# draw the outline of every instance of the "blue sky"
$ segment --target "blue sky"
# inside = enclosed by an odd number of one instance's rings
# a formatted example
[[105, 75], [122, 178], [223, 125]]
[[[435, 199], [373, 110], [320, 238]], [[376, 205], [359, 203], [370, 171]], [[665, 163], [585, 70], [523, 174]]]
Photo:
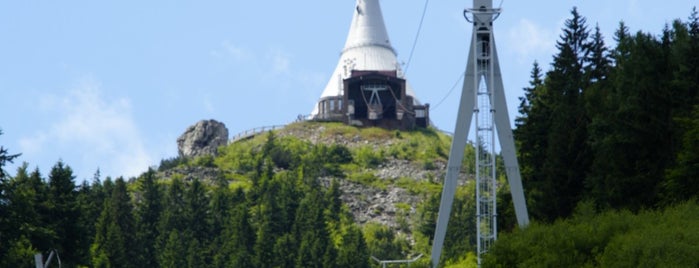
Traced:
[[[235, 1], [0, 1], [0, 88], [0, 145], [22, 155], [8, 170], [13, 174], [20, 163], [25, 162], [47, 174], [59, 158], [72, 167], [79, 181], [90, 178], [99, 167], [103, 176], [136, 176], [162, 159], [177, 156], [176, 139], [186, 127], [202, 119], [215, 119], [225, 123], [232, 135], [254, 127], [289, 123], [298, 115], [310, 113], [335, 67], [349, 28], [355, 0], [312, 1]], [[503, 1], [503, 13], [494, 25], [511, 119], [516, 116], [517, 99], [528, 82], [530, 69], [535, 59], [547, 71], [564, 21], [570, 17], [570, 9], [576, 5], [591, 27], [598, 23], [609, 46], [613, 45], [612, 34], [622, 19], [633, 32], [641, 31], [659, 34], [665, 24], [677, 18], [686, 19], [696, 2], [688, 0], [659, 1], [641, 0], [585, 0], [551, 1]], [[464, 69], [471, 30], [461, 13], [472, 1], [429, 1], [421, 35], [406, 74], [420, 101], [432, 104], [431, 118], [439, 128], [453, 131], [461, 85], [448, 96], [450, 90]], [[382, 0], [382, 7], [389, 34], [400, 61], [407, 62], [425, 1]]]

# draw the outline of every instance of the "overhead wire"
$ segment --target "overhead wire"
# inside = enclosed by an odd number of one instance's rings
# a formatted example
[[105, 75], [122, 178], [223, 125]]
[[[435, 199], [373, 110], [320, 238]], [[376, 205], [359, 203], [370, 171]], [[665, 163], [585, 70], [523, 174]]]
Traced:
[[429, 2], [429, 0], [426, 0], [418, 27], [414, 41], [412, 45], [412, 46], [405, 69], [404, 74], [407, 74], [417, 43], [418, 42], [421, 31]]
[[435, 111], [450, 95], [462, 80], [465, 76], [465, 71], [461, 73], [458, 79], [457, 79], [452, 87], [442, 99], [435, 105], [430, 107], [430, 111]]

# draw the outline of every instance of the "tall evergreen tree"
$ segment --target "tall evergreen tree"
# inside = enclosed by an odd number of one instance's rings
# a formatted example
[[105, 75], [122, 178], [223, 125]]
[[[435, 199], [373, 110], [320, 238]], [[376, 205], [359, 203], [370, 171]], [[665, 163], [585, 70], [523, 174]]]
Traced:
[[[166, 192], [164, 206], [159, 219], [158, 228], [158, 237], [156, 243], [157, 260], [161, 267], [183, 267], [185, 266], [170, 266], [170, 264], [179, 264], [179, 259], [186, 259], [186, 250], [189, 246], [183, 243], [187, 240], [183, 237], [188, 235], [184, 232], [187, 230], [187, 222], [185, 214], [186, 208], [184, 182], [178, 178], [173, 178]], [[184, 255], [177, 255], [182, 252]], [[178, 258], [177, 260], [172, 258]]]
[[172, 229], [167, 232], [168, 235], [159, 251], [158, 258], [158, 262], [160, 265], [160, 267], [188, 267], [187, 257], [187, 246], [180, 232], [174, 229]]
[[[7, 207], [8, 199], [6, 195], [6, 189], [7, 185], [6, 174], [4, 168], [7, 163], [12, 163], [13, 160], [19, 156], [17, 155], [10, 155], [7, 149], [0, 145], [0, 241], [9, 241], [9, 235], [10, 231], [9, 227], [11, 223], [9, 221], [9, 212]], [[4, 257], [7, 252], [7, 247], [0, 245], [0, 257]], [[0, 135], [2, 135], [2, 131], [0, 128]]]
[[569, 215], [581, 197], [585, 175], [588, 171], [591, 159], [590, 151], [587, 141], [587, 127], [589, 123], [589, 118], [584, 109], [583, 95], [588, 83], [585, 79], [585, 60], [590, 53], [589, 32], [586, 25], [586, 20], [575, 8], [571, 11], [572, 17], [566, 21], [561, 40], [557, 42], [558, 54], [554, 56], [552, 70], [547, 73], [547, 78], [545, 83], [547, 98], [550, 102], [550, 127], [546, 132], [547, 143], [545, 149], [545, 156], [541, 165], [542, 174], [541, 185], [532, 203], [532, 214], [541, 219], [550, 220]]
[[194, 179], [190, 184], [185, 194], [186, 207], [185, 212], [187, 232], [191, 237], [191, 243], [189, 244], [188, 255], [189, 253], [190, 266], [195, 265], [201, 261], [200, 258], [209, 257], [203, 245], [207, 245], [210, 240], [209, 233], [209, 201], [206, 195], [206, 191], [199, 179]]
[[[8, 163], [12, 163], [16, 158], [20, 156], [20, 154], [9, 154], [8, 150], [0, 145], [0, 180], [3, 180], [7, 175], [4, 170], [4, 166]], [[2, 131], [0, 128], [0, 136], [2, 135]]]
[[[0, 229], [0, 233], [5, 245], [0, 246], [0, 259], [7, 260], [0, 263], [0, 265], [7, 267], [21, 267], [28, 260], [32, 260], [32, 253], [27, 260], [23, 260], [23, 257], [15, 254], [23, 254], [31, 250], [38, 251], [49, 250], [45, 246], [50, 243], [54, 235], [53, 231], [46, 225], [44, 214], [46, 211], [46, 186], [43, 182], [38, 171], [27, 174], [27, 164], [25, 163], [18, 168], [15, 177], [2, 182], [3, 186], [3, 197], [6, 198], [2, 202], [6, 210], [5, 214], [0, 221], [3, 225]], [[38, 249], [34, 245], [43, 245], [43, 247]], [[6, 249], [9, 252], [1, 252]]]
[[228, 222], [222, 235], [223, 239], [223, 243], [217, 254], [214, 258], [214, 266], [219, 267], [253, 267], [253, 246], [255, 243], [255, 234], [250, 222], [250, 217], [245, 203], [241, 203], [234, 206], [231, 210]]
[[533, 208], [539, 207], [536, 204], [543, 200], [543, 195], [547, 192], [552, 190], [549, 185], [545, 183], [544, 177], [543, 164], [546, 157], [546, 149], [548, 146], [548, 131], [551, 127], [552, 108], [551, 97], [547, 92], [542, 75], [542, 71], [537, 62], [534, 62], [530, 75], [529, 87], [524, 88], [525, 95], [520, 98], [519, 113], [521, 114], [515, 120], [516, 129], [513, 131], [517, 144], [522, 175], [527, 191], [527, 201], [533, 216], [537, 218], [542, 218], [541, 213]]
[[210, 221], [209, 226], [210, 236], [212, 240], [207, 246], [207, 250], [210, 254], [209, 262], [215, 267], [223, 267], [223, 260], [217, 262], [217, 259], [221, 259], [221, 256], [226, 239], [224, 232], [230, 218], [230, 213], [233, 207], [232, 194], [228, 188], [228, 181], [224, 178], [221, 177], [216, 180], [216, 184], [212, 194], [210, 208], [211, 208], [209, 220]]
[[140, 189], [142, 195], [141, 200], [136, 204], [137, 239], [139, 243], [139, 249], [140, 253], [138, 259], [141, 264], [145, 267], [157, 267], [157, 257], [155, 243], [159, 235], [158, 228], [159, 217], [162, 212], [162, 192], [156, 180], [156, 175], [154, 170], [149, 168], [147, 172], [143, 174], [139, 177]]
[[80, 248], [79, 247], [80, 231], [77, 219], [81, 216], [76, 203], [77, 192], [72, 169], [60, 160], [52, 169], [49, 175], [48, 192], [48, 200], [47, 204], [49, 209], [48, 221], [51, 227], [55, 232], [56, 236], [51, 246], [57, 250], [66, 265], [71, 266], [78, 264]]
[[296, 267], [325, 267], [333, 264], [331, 263], [334, 259], [331, 255], [335, 254], [330, 246], [331, 244], [324, 218], [323, 212], [326, 205], [322, 197], [318, 191], [309, 191], [301, 201], [296, 215], [296, 219], [294, 225], [294, 231], [299, 239], [299, 245], [296, 263]]
[[104, 207], [96, 226], [96, 236], [90, 250], [93, 257], [92, 264], [97, 267], [135, 267], [139, 266], [136, 257], [138, 256], [137, 247], [137, 241], [135, 235], [135, 221], [132, 212], [132, 208], [129, 193], [128, 195], [126, 184], [122, 178], [118, 178], [115, 182], [113, 190], [109, 198], [105, 203]]
[[609, 53], [604, 41], [604, 39], [598, 24], [595, 29], [590, 42], [589, 43], [589, 52], [584, 59], [586, 64], [584, 65], [585, 76], [584, 80], [591, 85], [605, 81], [609, 75], [611, 67], [611, 61]]
[[672, 204], [693, 198], [699, 198], [699, 184], [696, 183], [696, 179], [699, 178], [699, 104], [696, 104], [691, 119], [685, 119], [681, 122], [687, 125], [688, 130], [685, 132], [682, 144], [682, 150], [679, 152], [676, 165], [667, 171], [667, 176], [662, 185], [663, 189], [663, 202]]
[[337, 268], [366, 268], [370, 267], [369, 261], [370, 257], [364, 237], [360, 229], [355, 225], [350, 225], [342, 237], [342, 241], [340, 249], [338, 250], [337, 263]]
[[262, 176], [263, 187], [267, 190], [261, 192], [259, 203], [255, 208], [258, 215], [256, 216], [257, 231], [256, 229], [257, 236], [255, 244], [253, 248], [255, 255], [253, 264], [258, 267], [273, 267], [273, 264], [276, 260], [272, 254], [275, 242], [278, 238], [284, 234], [284, 230], [289, 227], [283, 225], [283, 219], [279, 203], [280, 184], [277, 180], [273, 180], [267, 177], [272, 174]]

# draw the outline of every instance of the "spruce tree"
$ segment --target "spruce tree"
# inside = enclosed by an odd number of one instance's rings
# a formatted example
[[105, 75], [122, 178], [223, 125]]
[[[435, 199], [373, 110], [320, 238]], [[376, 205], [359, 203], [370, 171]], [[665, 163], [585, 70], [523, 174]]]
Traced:
[[173, 258], [185, 259], [186, 254], [178, 255], [180, 252], [185, 253], [188, 246], [184, 237], [187, 229], [187, 222], [185, 214], [186, 208], [184, 183], [178, 178], [173, 178], [166, 192], [164, 206], [161, 214], [159, 218], [158, 229], [158, 237], [156, 243], [157, 260], [161, 267], [176, 267], [168, 265], [175, 263], [179, 264], [178, 260], [173, 260]]
[[678, 203], [692, 198], [699, 199], [699, 187], [695, 180], [699, 177], [699, 104], [696, 104], [691, 119], [686, 119], [681, 122], [686, 124], [688, 129], [685, 133], [682, 143], [682, 148], [678, 155], [676, 165], [667, 171], [666, 179], [662, 183], [664, 198], [663, 203], [669, 204]]
[[187, 256], [187, 244], [178, 230], [172, 229], [167, 232], [167, 237], [164, 242], [162, 247], [159, 251], [158, 260], [160, 267], [188, 267]]
[[549, 185], [545, 184], [543, 167], [544, 159], [546, 159], [546, 149], [548, 146], [548, 131], [551, 127], [552, 108], [551, 97], [547, 92], [543, 82], [542, 71], [537, 62], [534, 62], [530, 75], [529, 87], [524, 88], [525, 95], [520, 98], [519, 113], [521, 114], [515, 120], [516, 129], [513, 132], [518, 148], [518, 158], [521, 164], [521, 174], [526, 188], [527, 200], [530, 211], [535, 218], [542, 218], [541, 213], [535, 209], [542, 200], [544, 193], [551, 190]]
[[141, 175], [138, 180], [140, 182], [139, 189], [141, 192], [141, 201], [137, 203], [136, 209], [137, 229], [137, 238], [139, 245], [139, 263], [146, 267], [157, 267], [157, 257], [155, 243], [159, 235], [158, 224], [160, 216], [162, 212], [162, 193], [160, 187], [156, 181], [156, 175], [154, 170], [149, 168], [147, 172]]
[[[16, 158], [20, 156], [20, 154], [9, 154], [8, 150], [0, 145], [0, 180], [4, 180], [7, 175], [3, 168], [8, 163], [12, 163]], [[2, 135], [2, 131], [0, 128], [0, 136]]]
[[[25, 163], [17, 169], [15, 177], [2, 181], [2, 195], [5, 200], [1, 201], [5, 211], [0, 223], [4, 224], [0, 228], [0, 236], [4, 242], [4, 246], [0, 246], [0, 259], [6, 259], [0, 262], [1, 267], [19, 267], [33, 259], [33, 253], [24, 261], [24, 254], [32, 250], [38, 252], [47, 250], [46, 245], [50, 243], [54, 233], [47, 225], [43, 214], [46, 210], [46, 188], [39, 175], [33, 172], [30, 176], [27, 172], [27, 164]], [[32, 245], [43, 246], [38, 249]]]
[[136, 267], [140, 265], [136, 262], [137, 252], [137, 241], [135, 235], [135, 223], [132, 212], [132, 208], [129, 195], [126, 188], [126, 184], [122, 178], [118, 178], [115, 182], [113, 190], [109, 198], [105, 203], [104, 207], [96, 226], [96, 235], [90, 251], [93, 257], [92, 264], [97, 267]]
[[571, 11], [572, 17], [566, 21], [561, 40], [557, 42], [558, 53], [554, 57], [552, 70], [548, 72], [545, 84], [547, 97], [550, 102], [550, 127], [546, 131], [546, 139], [545, 156], [542, 160], [541, 169], [543, 173], [531, 207], [532, 215], [545, 220], [551, 220], [569, 215], [581, 197], [585, 175], [589, 169], [591, 158], [590, 151], [587, 141], [587, 127], [589, 123], [589, 118], [584, 109], [583, 95], [588, 82], [584, 80], [585, 76], [584, 70], [585, 60], [590, 53], [589, 32], [586, 25], [586, 20], [575, 8]]
[[81, 216], [76, 203], [77, 192], [72, 169], [60, 160], [51, 170], [49, 175], [48, 192], [48, 200], [47, 205], [49, 214], [47, 219], [56, 236], [50, 247], [56, 249], [66, 265], [71, 266], [79, 264], [75, 261], [79, 260], [79, 244], [80, 232], [77, 219]]
[[296, 219], [294, 225], [294, 232], [298, 238], [299, 244], [296, 262], [296, 267], [324, 267], [324, 265], [329, 265], [333, 258], [334, 253], [328, 246], [332, 245], [324, 219], [323, 211], [326, 205], [322, 197], [318, 191], [309, 191], [301, 201], [296, 214]]
[[194, 179], [190, 184], [185, 194], [185, 198], [186, 206], [185, 210], [186, 224], [186, 232], [191, 238], [191, 243], [188, 243], [189, 247], [188, 252], [191, 265], [204, 261], [199, 258], [208, 258], [209, 254], [203, 246], [208, 244], [211, 239], [209, 236], [209, 201], [206, 195], [206, 191], [199, 179]]
[[338, 252], [337, 261], [337, 268], [366, 268], [370, 267], [369, 262], [370, 258], [367, 246], [363, 235], [360, 229], [355, 225], [350, 225], [342, 237], [342, 241], [341, 246]]

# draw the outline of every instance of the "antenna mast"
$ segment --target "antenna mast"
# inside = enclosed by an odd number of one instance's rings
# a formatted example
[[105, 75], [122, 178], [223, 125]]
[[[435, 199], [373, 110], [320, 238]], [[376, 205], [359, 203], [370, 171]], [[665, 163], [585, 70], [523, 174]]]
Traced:
[[449, 219], [455, 191], [472, 118], [475, 117], [476, 131], [476, 213], [478, 265], [480, 266], [483, 254], [486, 253], [497, 237], [497, 224], [496, 197], [497, 183], [495, 169], [495, 131], [497, 130], [508, 180], [509, 182], [517, 220], [520, 227], [525, 227], [529, 221], [513, 139], [493, 32], [493, 22], [500, 16], [501, 8], [492, 8], [492, 0], [473, 0], [473, 9], [465, 9], [464, 14], [466, 20], [473, 24], [472, 38], [459, 109], [443, 189], [432, 251], [432, 266], [437, 267], [439, 262]]

